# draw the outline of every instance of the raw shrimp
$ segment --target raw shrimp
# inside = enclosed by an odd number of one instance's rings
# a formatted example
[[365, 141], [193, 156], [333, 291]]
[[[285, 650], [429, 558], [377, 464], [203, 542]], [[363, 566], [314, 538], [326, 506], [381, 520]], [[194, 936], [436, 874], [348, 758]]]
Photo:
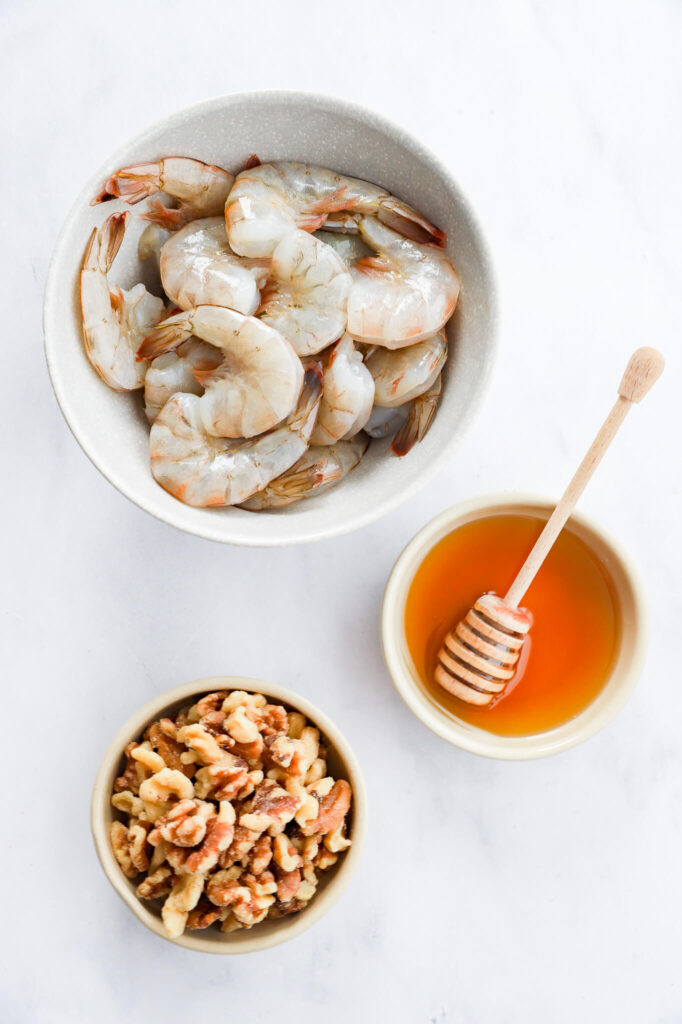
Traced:
[[324, 392], [317, 421], [310, 440], [312, 445], [331, 445], [338, 441], [350, 439], [363, 428], [370, 415], [374, 399], [374, 384], [371, 374], [363, 362], [361, 353], [355, 349], [351, 336], [346, 333], [334, 348], [323, 374]]
[[137, 350], [143, 338], [165, 313], [163, 300], [150, 294], [141, 282], [128, 291], [118, 288], [110, 291], [107, 276], [124, 237], [126, 220], [129, 214], [112, 214], [100, 229], [93, 229], [85, 251], [80, 278], [80, 292], [85, 350], [89, 360], [97, 372], [113, 390], [130, 391], [143, 387], [146, 367], [136, 361]]
[[[349, 269], [360, 260], [373, 254], [372, 250], [367, 246], [358, 234], [341, 234], [328, 230], [319, 230], [314, 233], [314, 237], [332, 247], [337, 254], [344, 262]], [[357, 231], [357, 225], [353, 226]]]
[[189, 157], [165, 157], [158, 161], [127, 166], [114, 173], [104, 184], [102, 190], [92, 201], [92, 205], [118, 197], [130, 204], [135, 204], [161, 191], [179, 201], [177, 208], [169, 209], [157, 200], [149, 206], [144, 218], [171, 229], [176, 229], [197, 218], [219, 215], [223, 213], [226, 199], [235, 178], [222, 168]]
[[150, 456], [152, 473], [160, 485], [172, 495], [187, 504], [200, 507], [232, 505], [243, 502], [288, 470], [306, 451], [319, 404], [322, 390], [319, 368], [310, 368], [306, 372], [298, 406], [286, 424], [260, 437], [249, 440], [230, 440], [211, 437], [204, 430], [200, 404], [202, 399], [190, 394], [174, 394], [164, 407], [150, 431]]
[[399, 456], [404, 456], [409, 452], [415, 443], [423, 440], [433, 421], [442, 392], [442, 379], [440, 375], [427, 391], [413, 400], [405, 423], [394, 437], [391, 447], [394, 453]]
[[445, 245], [445, 235], [419, 213], [383, 189], [369, 182], [339, 174], [322, 167], [295, 162], [274, 162], [243, 171], [236, 177], [225, 207], [228, 236], [232, 249], [241, 255], [253, 257], [270, 256], [281, 239], [295, 227], [311, 232], [321, 227], [330, 213], [349, 211], [358, 215], [374, 213], [384, 222], [421, 241], [432, 241], [440, 245]]
[[400, 406], [395, 408], [388, 408], [375, 405], [369, 419], [363, 429], [371, 438], [382, 439], [390, 434], [394, 435], [405, 422], [408, 416], [409, 405]]
[[443, 329], [432, 337], [413, 345], [394, 351], [377, 345], [365, 359], [365, 364], [374, 379], [375, 389], [375, 397], [374, 402], [376, 406], [392, 408], [410, 401], [428, 390], [439, 375], [447, 357], [447, 337]]
[[345, 330], [347, 301], [351, 283], [351, 277], [344, 262], [328, 245], [304, 231], [292, 230], [280, 241], [272, 255], [268, 281], [263, 293], [259, 317], [283, 334], [290, 342], [300, 357], [319, 352], [341, 337]]
[[334, 445], [321, 447], [310, 447], [304, 455], [287, 471], [241, 505], [241, 507], [253, 511], [283, 507], [303, 499], [316, 496], [339, 482], [353, 470], [364, 454], [369, 444], [369, 439], [363, 432], [348, 441], [341, 441]]
[[220, 349], [223, 356], [222, 362], [215, 369], [196, 372], [197, 378], [206, 389], [204, 395], [197, 399], [203, 429], [213, 437], [248, 438], [269, 430], [290, 414], [296, 405], [303, 377], [302, 364], [288, 341], [274, 329], [258, 320], [224, 307], [204, 304], [168, 318], [145, 339], [138, 352], [138, 359], [150, 359], [174, 349], [193, 334]]
[[254, 314], [260, 303], [260, 290], [267, 278], [269, 261], [245, 259], [234, 254], [228, 245], [224, 217], [212, 217], [194, 220], [171, 236], [163, 246], [160, 256], [160, 270], [163, 287], [168, 297], [184, 310], [200, 305], [217, 305], [226, 306], [246, 315]]
[[357, 226], [361, 237], [378, 255], [360, 260], [351, 268], [352, 284], [348, 302], [348, 331], [354, 338], [394, 349], [414, 344], [433, 335], [442, 328], [454, 311], [459, 293], [459, 281], [454, 268], [445, 253], [432, 245], [423, 245], [405, 238], [373, 217], [364, 217]]
[[160, 266], [160, 259], [162, 247], [171, 236], [171, 232], [157, 224], [152, 223], [147, 226], [139, 237], [138, 244], [138, 258], [142, 261], [153, 260], [157, 270]]
[[176, 351], [163, 354], [152, 361], [147, 370], [144, 383], [145, 411], [150, 424], [154, 422], [164, 405], [173, 394], [180, 392], [202, 395], [205, 389], [196, 378], [195, 373], [214, 369], [223, 361], [223, 353], [213, 346], [196, 339], [190, 339], [178, 347]]

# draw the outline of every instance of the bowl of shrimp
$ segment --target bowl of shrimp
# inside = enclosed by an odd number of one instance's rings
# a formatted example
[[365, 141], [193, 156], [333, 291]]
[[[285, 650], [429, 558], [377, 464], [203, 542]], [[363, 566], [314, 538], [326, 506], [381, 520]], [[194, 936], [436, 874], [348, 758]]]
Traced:
[[351, 531], [381, 517], [413, 494], [451, 459], [480, 404], [492, 368], [496, 345], [496, 291], [487, 247], [467, 201], [447, 170], [410, 135], [371, 112], [336, 99], [301, 92], [234, 94], [195, 105], [162, 120], [118, 150], [85, 186], [66, 219], [53, 253], [45, 292], [44, 327], [47, 362], [57, 400], [78, 443], [104, 476], [139, 507], [181, 530], [215, 541], [263, 546], [313, 541]]

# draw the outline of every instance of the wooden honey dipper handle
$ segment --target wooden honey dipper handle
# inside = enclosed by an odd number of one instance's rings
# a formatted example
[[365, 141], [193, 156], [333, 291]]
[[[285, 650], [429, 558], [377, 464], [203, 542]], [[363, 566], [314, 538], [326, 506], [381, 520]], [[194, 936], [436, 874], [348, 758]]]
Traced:
[[665, 364], [662, 354], [655, 349], [643, 346], [634, 352], [628, 363], [620, 384], [618, 398], [553, 512], [521, 569], [504, 598], [505, 604], [513, 608], [518, 607], [524, 595], [571, 514], [577, 502], [633, 404], [640, 402], [661, 374]]

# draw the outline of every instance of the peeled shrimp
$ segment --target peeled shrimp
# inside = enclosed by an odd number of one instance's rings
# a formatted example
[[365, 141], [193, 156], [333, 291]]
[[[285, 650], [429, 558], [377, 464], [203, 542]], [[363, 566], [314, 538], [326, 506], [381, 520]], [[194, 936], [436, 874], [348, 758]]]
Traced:
[[171, 232], [157, 224], [152, 223], [147, 226], [139, 237], [138, 244], [138, 257], [141, 261], [152, 260], [157, 269], [160, 267], [160, 259], [162, 247], [171, 236]]
[[383, 347], [376, 347], [365, 359], [365, 364], [374, 379], [375, 391], [375, 406], [392, 408], [402, 405], [427, 391], [439, 375], [447, 357], [447, 338], [443, 329], [432, 337], [413, 345], [393, 351]]
[[101, 192], [92, 200], [92, 205], [118, 197], [130, 204], [135, 204], [160, 191], [179, 201], [177, 208], [169, 209], [158, 201], [152, 204], [144, 217], [167, 228], [176, 229], [195, 219], [223, 214], [226, 199], [235, 178], [222, 168], [188, 157], [166, 157], [158, 161], [132, 165], [122, 168], [113, 174], [104, 184]]
[[363, 432], [348, 441], [340, 441], [334, 445], [322, 447], [310, 447], [302, 457], [287, 471], [240, 506], [251, 511], [284, 507], [303, 499], [316, 496], [338, 483], [354, 469], [364, 454], [369, 444], [369, 439]]
[[373, 213], [383, 222], [399, 229], [404, 234], [419, 240], [445, 245], [445, 236], [423, 216], [383, 189], [369, 182], [339, 174], [322, 167], [295, 162], [273, 162], [245, 170], [238, 174], [228, 197], [225, 209], [228, 236], [232, 249], [241, 255], [253, 257], [269, 257], [280, 240], [295, 227], [311, 232], [321, 227], [330, 213], [349, 211], [358, 215]]
[[149, 335], [140, 347], [137, 358], [150, 359], [175, 349], [192, 334], [222, 350], [223, 359], [218, 367], [195, 374], [207, 391], [197, 400], [203, 430], [211, 436], [233, 438], [248, 438], [269, 430], [289, 415], [296, 406], [303, 378], [302, 364], [288, 341], [274, 329], [261, 321], [224, 307], [205, 305], [193, 308], [169, 318]]
[[85, 350], [89, 360], [97, 372], [112, 389], [120, 391], [134, 390], [143, 387], [147, 368], [136, 361], [137, 349], [150, 328], [158, 322], [164, 313], [164, 304], [162, 300], [150, 294], [141, 282], [128, 291], [118, 288], [110, 291], [107, 276], [124, 237], [126, 220], [129, 214], [112, 214], [100, 229], [93, 229], [85, 251], [80, 278], [80, 292]]
[[[367, 246], [358, 234], [341, 234], [328, 230], [319, 230], [314, 233], [314, 237], [332, 247], [337, 254], [344, 262], [349, 269], [360, 260], [373, 254], [372, 250]], [[353, 230], [357, 230], [356, 225]]]
[[371, 374], [363, 362], [361, 353], [355, 349], [352, 338], [346, 333], [333, 349], [323, 374], [324, 392], [317, 421], [311, 439], [312, 445], [330, 445], [343, 439], [350, 439], [363, 428], [370, 415], [374, 399], [374, 384]]
[[371, 438], [382, 439], [391, 434], [395, 435], [405, 422], [409, 411], [409, 405], [405, 405], [394, 408], [388, 408], [375, 405], [369, 419], [363, 429]]
[[147, 370], [144, 383], [145, 411], [150, 424], [154, 422], [164, 405], [173, 394], [180, 392], [202, 395], [205, 389], [196, 378], [195, 373], [214, 369], [223, 361], [223, 353], [213, 346], [196, 339], [190, 339], [178, 347], [176, 351], [165, 353], [152, 361]]
[[345, 330], [347, 299], [351, 284], [351, 277], [344, 262], [328, 245], [304, 231], [294, 230], [288, 232], [275, 248], [270, 263], [268, 282], [263, 293], [259, 317], [283, 334], [290, 342], [300, 357], [318, 353], [340, 337]]
[[414, 399], [410, 407], [407, 419], [394, 438], [391, 447], [394, 453], [399, 456], [403, 456], [407, 454], [416, 442], [422, 441], [429, 429], [435, 416], [442, 392], [442, 379], [439, 375], [428, 391]]
[[394, 349], [414, 344], [435, 334], [442, 328], [454, 311], [459, 293], [459, 281], [454, 268], [444, 252], [432, 245], [423, 245], [405, 238], [373, 217], [366, 217], [359, 220], [358, 229], [363, 240], [378, 255], [360, 260], [351, 268], [352, 284], [348, 302], [348, 332], [357, 339]]
[[260, 290], [268, 275], [267, 261], [251, 261], [238, 256], [232, 252], [227, 240], [224, 217], [212, 217], [194, 220], [168, 238], [160, 253], [160, 270], [163, 287], [169, 298], [184, 310], [200, 305], [217, 305], [226, 306], [246, 315], [254, 314], [260, 303]]
[[212, 437], [205, 433], [200, 405], [202, 399], [190, 394], [175, 394], [165, 405], [150, 431], [150, 456], [152, 473], [160, 485], [172, 495], [187, 504], [200, 507], [232, 505], [243, 502], [288, 470], [306, 451], [319, 404], [322, 389], [319, 369], [307, 369], [297, 408], [285, 425], [260, 437], [250, 440], [229, 440]]

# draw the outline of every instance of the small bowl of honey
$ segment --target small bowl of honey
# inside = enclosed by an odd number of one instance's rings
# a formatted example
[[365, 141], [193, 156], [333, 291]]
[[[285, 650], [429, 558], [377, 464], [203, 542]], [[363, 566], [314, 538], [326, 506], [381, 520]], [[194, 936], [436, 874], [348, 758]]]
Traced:
[[513, 678], [500, 696], [484, 708], [463, 702], [440, 687], [433, 677], [442, 640], [484, 591], [504, 595], [553, 510], [553, 504], [535, 496], [502, 495], [476, 499], [456, 505], [427, 524], [406, 547], [396, 563], [386, 586], [382, 614], [382, 639], [385, 663], [399, 693], [410, 709], [427, 727], [449, 742], [471, 752], [501, 759], [531, 759], [555, 754], [589, 738], [609, 722], [627, 700], [641, 671], [647, 644], [647, 616], [641, 586], [625, 555], [603, 531], [580, 512], [572, 514], [523, 599], [533, 621]]

